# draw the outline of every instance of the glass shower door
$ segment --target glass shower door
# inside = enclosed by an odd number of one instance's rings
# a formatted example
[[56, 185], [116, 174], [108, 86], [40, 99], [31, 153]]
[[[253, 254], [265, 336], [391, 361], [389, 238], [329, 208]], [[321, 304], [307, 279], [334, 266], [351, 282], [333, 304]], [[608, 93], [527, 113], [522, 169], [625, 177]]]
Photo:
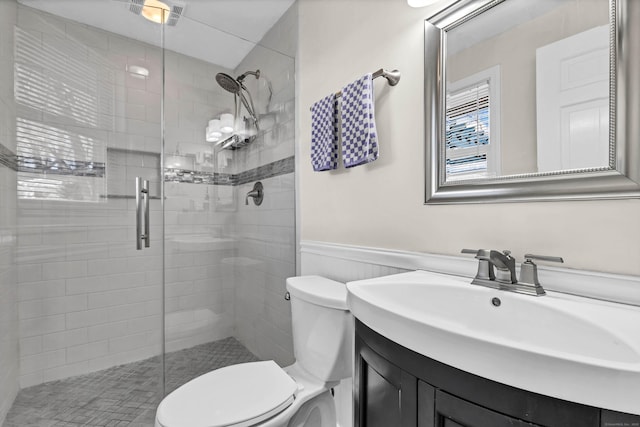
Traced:
[[[152, 424], [156, 405], [162, 396], [163, 302], [163, 231], [161, 161], [162, 146], [161, 105], [163, 85], [162, 25], [148, 26], [158, 43], [154, 46], [19, 4], [15, 30], [14, 87], [16, 109], [18, 318], [19, 342], [19, 381], [21, 389], [5, 425], [34, 425], [39, 423], [72, 422], [94, 425], [111, 421]], [[136, 202], [136, 180], [147, 182], [138, 194], [140, 203]], [[129, 14], [127, 5], [123, 4], [123, 13]]]
[[[273, 359], [283, 367], [293, 362], [289, 303], [284, 298], [286, 277], [295, 276], [294, 159], [294, 59], [281, 52], [294, 45], [295, 10], [286, 14], [269, 35], [273, 48], [262, 46], [259, 39], [249, 41], [242, 26], [231, 29], [214, 27], [213, 11], [197, 20], [191, 19], [187, 8], [187, 16], [181, 16], [177, 25], [165, 27], [165, 95], [164, 100], [165, 164], [165, 372], [167, 393], [196, 376], [224, 366], [262, 359]], [[258, 181], [263, 185], [264, 198], [260, 204], [247, 195]]]
[[[178, 25], [165, 27], [165, 87], [164, 110], [165, 154], [165, 309], [166, 393], [170, 392], [194, 377], [226, 364], [235, 363], [235, 355], [241, 361], [255, 360], [253, 356], [234, 339], [234, 278], [233, 259], [237, 250], [237, 242], [234, 235], [235, 201], [234, 188], [230, 179], [231, 159], [225, 164], [215, 156], [213, 143], [207, 141], [205, 130], [210, 120], [219, 119], [221, 114], [231, 114], [234, 109], [233, 97], [220, 89], [215, 80], [216, 73], [233, 71], [194, 56], [194, 52], [186, 51], [180, 47], [180, 41], [207, 30], [203, 24], [181, 15]], [[197, 46], [203, 40], [195, 39], [185, 44]], [[216, 47], [207, 43], [207, 49], [215, 53]], [[226, 357], [220, 358], [220, 351], [224, 352]]]

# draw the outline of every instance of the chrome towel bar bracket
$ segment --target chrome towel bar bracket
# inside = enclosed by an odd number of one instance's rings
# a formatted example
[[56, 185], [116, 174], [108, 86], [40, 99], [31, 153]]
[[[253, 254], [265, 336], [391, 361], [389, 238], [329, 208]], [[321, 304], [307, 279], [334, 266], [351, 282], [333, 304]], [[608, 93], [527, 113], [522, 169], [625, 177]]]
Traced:
[[[379, 77], [383, 77], [387, 80], [389, 85], [393, 86], [397, 85], [400, 80], [401, 76], [400, 71], [396, 69], [389, 71], [382, 68], [372, 73], [372, 78], [374, 79]], [[341, 97], [343, 92], [339, 91], [335, 93], [335, 97]]]

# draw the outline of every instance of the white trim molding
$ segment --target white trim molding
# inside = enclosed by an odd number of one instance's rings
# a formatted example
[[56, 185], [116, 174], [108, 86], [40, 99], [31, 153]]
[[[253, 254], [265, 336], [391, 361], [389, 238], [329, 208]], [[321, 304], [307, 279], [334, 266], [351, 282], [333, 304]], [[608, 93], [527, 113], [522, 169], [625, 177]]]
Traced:
[[[476, 274], [477, 261], [471, 257], [443, 255], [349, 245], [315, 241], [300, 241], [302, 270], [303, 275], [313, 270], [313, 274], [333, 275], [336, 280], [334, 271], [323, 272], [321, 267], [307, 265], [311, 263], [317, 263], [317, 259], [310, 259], [314, 256], [350, 262], [349, 268], [359, 268], [358, 263], [403, 270], [423, 270], [472, 278]], [[562, 268], [539, 266], [538, 273], [541, 284], [547, 290], [565, 293], [614, 302], [640, 306], [640, 277]], [[350, 277], [360, 275], [351, 273]], [[392, 272], [394, 270], [379, 270]]]

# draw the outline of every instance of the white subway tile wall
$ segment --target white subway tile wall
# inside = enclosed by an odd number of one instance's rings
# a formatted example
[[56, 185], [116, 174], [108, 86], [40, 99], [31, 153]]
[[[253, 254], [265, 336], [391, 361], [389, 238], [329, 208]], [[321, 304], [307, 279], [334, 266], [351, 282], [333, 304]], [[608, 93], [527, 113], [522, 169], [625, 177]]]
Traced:
[[[234, 212], [217, 212], [213, 200], [213, 186], [202, 184], [167, 182], [165, 188], [166, 195], [165, 212], [166, 253], [165, 260], [165, 339], [167, 351], [174, 351], [228, 337], [233, 335], [234, 304], [233, 283], [233, 269], [224, 261], [236, 255], [236, 242], [234, 238]], [[207, 194], [211, 202], [206, 202]]]
[[255, 206], [250, 199], [249, 205], [244, 205], [244, 195], [253, 188], [253, 183], [238, 186], [239, 198], [243, 201], [238, 204], [237, 221], [238, 257], [234, 259], [236, 307], [235, 314], [236, 338], [261, 359], [273, 359], [283, 367], [294, 361], [292, 344], [290, 303], [284, 300], [286, 278], [295, 275], [295, 240], [293, 187], [294, 181], [294, 173], [290, 173], [262, 180], [264, 188], [264, 200], [261, 206]]
[[[107, 199], [99, 204], [81, 204], [77, 202], [20, 200], [18, 226], [19, 302], [18, 306], [20, 343], [20, 382], [23, 387], [109, 367], [159, 354], [162, 301], [161, 260], [160, 241], [145, 251], [136, 251], [134, 241], [133, 204], [123, 199]], [[160, 221], [159, 200], [151, 200], [155, 221]], [[54, 218], [62, 218], [66, 215], [68, 219], [63, 223], [46, 225]], [[151, 236], [161, 236], [161, 228], [157, 226], [151, 228]], [[124, 216], [131, 218], [117, 225], [115, 220]]]
[[[261, 180], [264, 186], [264, 199], [261, 206], [255, 206], [250, 199], [248, 205], [244, 204], [246, 194], [253, 188], [254, 181], [235, 187], [237, 206], [235, 224], [238, 242], [238, 258], [234, 260], [235, 272], [235, 337], [261, 359], [273, 359], [283, 367], [294, 361], [292, 337], [290, 303], [284, 300], [286, 277], [295, 276], [295, 193], [294, 172], [276, 176]], [[238, 173], [293, 156], [295, 143], [295, 80], [295, 41], [297, 37], [297, 3], [293, 5], [263, 38], [263, 46], [256, 46], [235, 69], [237, 74], [250, 70], [260, 69], [261, 75], [259, 80], [248, 77], [245, 82], [251, 93], [256, 94], [254, 100], [261, 117], [261, 128], [265, 133], [255, 143], [235, 152], [237, 163], [242, 169], [233, 171]]]
[[[17, 281], [18, 271], [15, 265], [15, 254], [17, 241], [16, 224], [16, 204], [17, 200], [16, 171], [4, 160], [0, 165], [0, 193], [2, 197], [0, 203], [0, 425], [2, 424], [18, 390], [19, 360], [18, 345]], [[16, 23], [17, 6], [14, 0], [0, 1], [0, 156], [12, 157], [15, 152], [15, 125], [16, 111], [13, 96], [13, 29]], [[38, 349], [27, 345], [27, 350], [32, 352]]]

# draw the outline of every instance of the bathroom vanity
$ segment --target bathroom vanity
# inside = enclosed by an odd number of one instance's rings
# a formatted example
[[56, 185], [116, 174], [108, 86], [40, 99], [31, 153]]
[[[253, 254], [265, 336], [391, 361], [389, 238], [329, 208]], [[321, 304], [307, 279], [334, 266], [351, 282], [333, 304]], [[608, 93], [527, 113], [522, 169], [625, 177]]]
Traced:
[[472, 285], [469, 278], [421, 271], [348, 283], [348, 305], [355, 318], [354, 419], [356, 427], [499, 427], [506, 426], [587, 427], [640, 426], [640, 307], [612, 303], [553, 292], [537, 297]]
[[586, 427], [640, 426], [640, 417], [561, 400], [515, 388], [462, 371], [412, 351], [376, 333], [356, 319], [356, 352], [354, 376], [355, 406], [355, 427], [459, 427], [518, 427], [531, 426]]

